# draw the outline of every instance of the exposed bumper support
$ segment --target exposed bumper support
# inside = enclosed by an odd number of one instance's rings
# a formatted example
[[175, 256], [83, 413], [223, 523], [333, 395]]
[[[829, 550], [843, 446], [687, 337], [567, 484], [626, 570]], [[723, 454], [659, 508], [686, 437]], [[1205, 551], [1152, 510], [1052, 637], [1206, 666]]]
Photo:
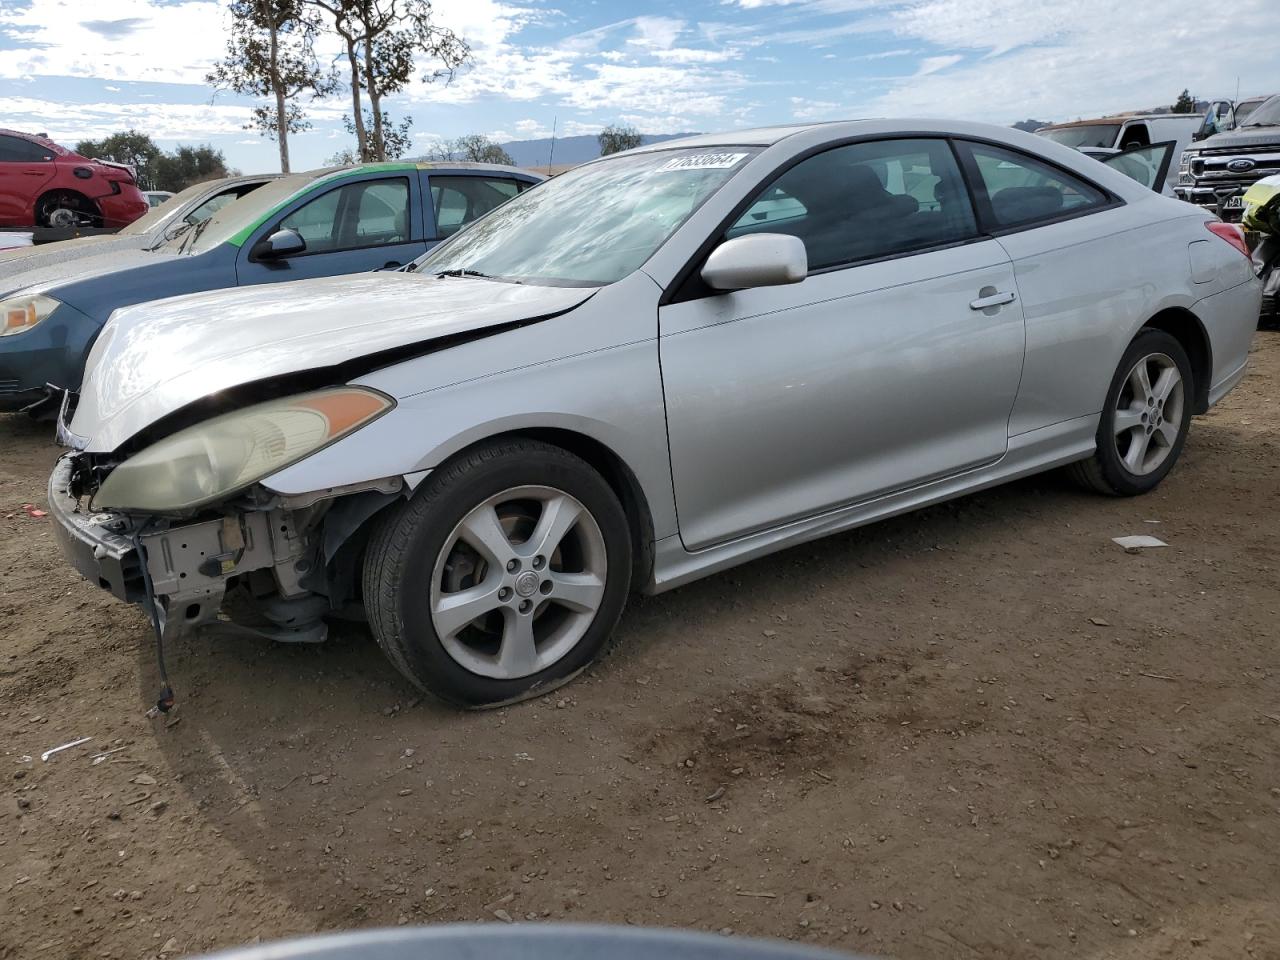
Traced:
[[[140, 537], [166, 637], [176, 636], [216, 619], [232, 579], [259, 570], [271, 570], [281, 598], [291, 600], [315, 595], [300, 585], [300, 580], [310, 569], [314, 552], [295, 526], [293, 514], [284, 510], [246, 512], [155, 530]], [[109, 512], [85, 514], [69, 491], [71, 467], [69, 458], [62, 458], [51, 475], [48, 496], [57, 541], [64, 555], [85, 578], [129, 603], [142, 603], [146, 597], [140, 558], [133, 539], [134, 527], [129, 517]]]

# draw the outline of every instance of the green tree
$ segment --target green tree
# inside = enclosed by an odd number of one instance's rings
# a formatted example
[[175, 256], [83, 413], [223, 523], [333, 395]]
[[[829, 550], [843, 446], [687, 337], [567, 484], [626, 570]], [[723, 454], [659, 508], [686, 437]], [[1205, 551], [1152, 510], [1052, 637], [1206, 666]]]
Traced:
[[642, 142], [642, 136], [635, 128], [629, 125], [615, 125], [611, 124], [603, 129], [597, 136], [600, 147], [601, 156], [612, 154], [640, 146]]
[[[362, 160], [385, 160], [397, 131], [387, 129], [382, 99], [403, 89], [413, 77], [420, 54], [432, 64], [422, 78], [425, 82], [451, 81], [457, 70], [470, 61], [471, 51], [465, 39], [434, 22], [431, 0], [302, 0], [329, 15], [333, 29], [343, 43], [352, 98], [351, 127], [356, 137], [358, 152]], [[367, 96], [368, 114], [363, 102]]]
[[83, 140], [76, 145], [76, 152], [86, 157], [128, 164], [135, 169], [139, 187], [145, 190], [164, 189], [156, 185], [156, 165], [162, 152], [148, 135], [134, 129], [115, 133], [99, 141]]
[[514, 165], [514, 160], [501, 146], [483, 134], [471, 134], [438, 144], [429, 151], [428, 156], [431, 160], [476, 162]]
[[171, 153], [162, 153], [156, 162], [156, 189], [178, 192], [194, 184], [231, 175], [233, 171], [228, 170], [222, 152], [208, 145], [198, 146], [179, 146]]
[[255, 107], [246, 129], [254, 129], [278, 142], [281, 172], [290, 173], [288, 135], [308, 129], [310, 125], [297, 98], [306, 92], [317, 98], [331, 95], [337, 88], [336, 73], [331, 69], [322, 69], [314, 52], [314, 41], [321, 27], [319, 14], [300, 0], [234, 0], [230, 5], [232, 23], [225, 56], [205, 78], [209, 84], [247, 96], [272, 98], [272, 103]]
[[192, 184], [235, 174], [226, 165], [223, 153], [209, 145], [197, 146], [179, 146], [172, 152], [162, 151], [147, 134], [132, 129], [113, 134], [100, 141], [85, 140], [77, 144], [76, 152], [88, 157], [128, 164], [135, 168], [139, 187], [145, 190], [163, 190], [177, 192]]
[[1176, 101], [1171, 107], [1171, 112], [1179, 114], [1191, 114], [1197, 112], [1195, 99], [1189, 93], [1189, 89], [1185, 88], [1178, 96]]

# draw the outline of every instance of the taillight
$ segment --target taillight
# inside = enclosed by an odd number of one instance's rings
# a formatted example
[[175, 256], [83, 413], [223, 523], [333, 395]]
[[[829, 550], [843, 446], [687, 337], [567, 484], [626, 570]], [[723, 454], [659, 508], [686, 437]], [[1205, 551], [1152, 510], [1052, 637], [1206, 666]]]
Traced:
[[1247, 245], [1243, 231], [1240, 225], [1218, 221], [1206, 221], [1205, 225], [1208, 230], [1228, 243], [1235, 248], [1244, 256], [1251, 259], [1251, 254]]

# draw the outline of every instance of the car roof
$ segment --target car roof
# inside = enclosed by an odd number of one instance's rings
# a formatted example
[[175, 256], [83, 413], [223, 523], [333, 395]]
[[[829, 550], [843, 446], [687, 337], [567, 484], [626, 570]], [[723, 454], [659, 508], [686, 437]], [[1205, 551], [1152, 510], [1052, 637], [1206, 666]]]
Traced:
[[44, 135], [36, 134], [5, 128], [0, 128], [0, 135], [7, 136], [11, 136], [35, 142], [43, 146], [50, 148], [63, 154], [70, 154], [74, 152], [58, 144]]
[[1115, 115], [1049, 124], [1037, 129], [1037, 133], [1042, 130], [1063, 129], [1082, 126], [1105, 124], [1113, 124], [1117, 125], [1134, 120], [1192, 120], [1199, 122], [1204, 119], [1200, 113], [1185, 114], [1163, 113], [1136, 113], [1132, 114]]
[[427, 170], [443, 170], [487, 172], [516, 174], [524, 176], [529, 176], [539, 179], [545, 179], [544, 175], [528, 169], [510, 165], [492, 163], [468, 161], [414, 161], [416, 168]]
[[827, 123], [791, 124], [752, 128], [716, 133], [701, 134], [647, 144], [626, 152], [639, 153], [691, 147], [726, 146], [770, 146], [790, 136], [809, 130], [828, 126], [832, 123], [861, 121], [834, 121]]

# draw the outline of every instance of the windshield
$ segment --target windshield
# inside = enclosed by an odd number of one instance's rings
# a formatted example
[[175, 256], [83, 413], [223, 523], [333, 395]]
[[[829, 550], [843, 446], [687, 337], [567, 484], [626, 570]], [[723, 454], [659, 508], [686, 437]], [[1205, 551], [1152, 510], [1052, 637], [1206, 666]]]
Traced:
[[753, 147], [728, 147], [670, 150], [621, 156], [582, 166], [546, 182], [507, 202], [413, 265], [420, 272], [468, 274], [522, 282], [592, 286], [611, 284], [638, 269], [692, 213], [758, 151]]
[[1248, 114], [1248, 120], [1241, 126], [1275, 126], [1280, 125], [1280, 96], [1273, 96]]
[[[210, 217], [201, 221], [179, 226], [169, 231], [160, 244], [153, 248], [170, 253], [201, 254], [227, 241], [243, 230], [254, 225], [279, 205], [285, 202], [319, 178], [334, 171], [327, 169], [282, 177], [265, 183], [248, 194], [225, 204]], [[155, 212], [168, 208], [177, 201], [176, 197]]]
[[1113, 147], [1121, 124], [1087, 124], [1075, 126], [1053, 128], [1037, 131], [1039, 135], [1058, 143], [1074, 148], [1085, 147]]
[[145, 234], [177, 213], [182, 206], [192, 198], [208, 190], [209, 183], [201, 183], [192, 186], [169, 198], [162, 203], [153, 207], [140, 218], [118, 231], [119, 235], [134, 235]]

